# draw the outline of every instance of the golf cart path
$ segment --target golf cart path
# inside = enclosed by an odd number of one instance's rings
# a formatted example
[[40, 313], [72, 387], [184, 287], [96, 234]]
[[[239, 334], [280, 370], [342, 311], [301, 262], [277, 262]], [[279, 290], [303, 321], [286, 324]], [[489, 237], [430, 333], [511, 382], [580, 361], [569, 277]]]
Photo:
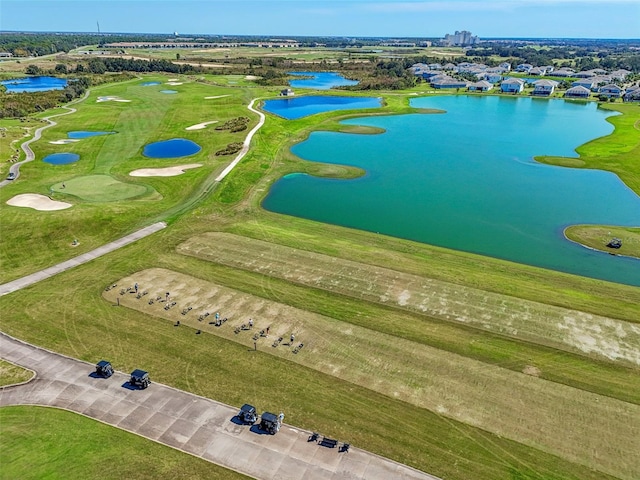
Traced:
[[0, 285], [0, 296], [2, 296], [26, 287], [87, 262], [111, 252], [165, 228], [167, 224], [163, 222], [159, 222], [143, 228], [125, 236], [101, 246], [95, 249], [63, 262], [53, 266], [34, 273]]
[[233, 169], [247, 153], [249, 150], [251, 141], [254, 134], [265, 124], [265, 115], [261, 112], [253, 107], [253, 106], [258, 99], [252, 99], [247, 108], [258, 115], [260, 119], [258, 123], [248, 134], [243, 143], [243, 147], [233, 161], [216, 177], [215, 182], [221, 182]]
[[[42, 118], [49, 123], [48, 124], [37, 129], [32, 138], [22, 143], [21, 147], [25, 154], [26, 155], [25, 160], [11, 165], [9, 171], [15, 174], [14, 182], [20, 175], [20, 166], [25, 163], [31, 162], [35, 159], [35, 155], [30, 146], [31, 143], [38, 141], [41, 137], [43, 131], [58, 124], [50, 119], [52, 118], [72, 114], [78, 110], [67, 105], [65, 106], [59, 107], [68, 110], [68, 111]], [[79, 103], [85, 100], [89, 95], [90, 91], [87, 89], [82, 97], [73, 101], [68, 105]], [[0, 188], [12, 182], [8, 180], [4, 180], [0, 182]]]
[[439, 480], [430, 475], [356, 448], [351, 447], [347, 453], [337, 448], [328, 448], [309, 440], [310, 433], [285, 424], [275, 436], [262, 433], [256, 426], [240, 425], [235, 416], [239, 409], [154, 382], [145, 390], [131, 389], [128, 384], [129, 375], [117, 371], [110, 379], [96, 378], [94, 365], [45, 350], [0, 333], [0, 357], [36, 372], [34, 379], [24, 384], [0, 388], [0, 406], [19, 405], [33, 405], [53, 407], [75, 412], [259, 479], [272, 480], [279, 479], [365, 479], [369, 480], [406, 479]]

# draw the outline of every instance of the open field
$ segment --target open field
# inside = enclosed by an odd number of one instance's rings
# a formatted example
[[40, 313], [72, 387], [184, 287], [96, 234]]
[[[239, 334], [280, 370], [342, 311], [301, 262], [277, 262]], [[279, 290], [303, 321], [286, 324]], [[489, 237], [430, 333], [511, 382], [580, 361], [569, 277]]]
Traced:
[[[148, 269], [118, 280], [118, 286], [103, 294], [109, 301], [155, 316], [208, 332], [250, 346], [253, 340], [263, 351], [416, 406], [525, 444], [607, 473], [632, 478], [640, 472], [635, 460], [628, 461], [640, 447], [640, 406], [585, 392], [536, 378], [534, 365], [524, 369], [528, 375], [488, 365], [410, 341], [294, 308], [166, 269]], [[239, 239], [209, 238], [211, 246], [232, 243]], [[119, 292], [135, 283], [139, 284], [140, 299], [136, 294]], [[228, 320], [218, 328], [215, 324], [215, 311]], [[288, 251], [285, 255], [299, 268], [312, 262], [298, 262]], [[253, 327], [237, 331], [250, 317], [255, 321]], [[291, 331], [296, 335], [292, 343], [289, 338]], [[165, 292], [170, 292], [170, 298], [166, 301]], [[344, 272], [350, 265], [342, 265]]]
[[68, 479], [72, 478], [93, 479], [120, 479], [124, 478], [139, 479], [164, 478], [199, 479], [243, 479], [248, 477], [129, 433], [70, 412], [50, 408], [21, 406], [17, 407], [4, 407], [0, 409], [0, 423], [2, 430], [0, 437], [0, 479]]
[[[617, 255], [623, 255], [640, 258], [640, 228], [629, 228], [613, 226], [603, 226], [580, 225], [568, 227], [565, 232], [566, 237], [571, 240], [581, 244], [587, 247]], [[614, 238], [619, 238], [622, 242], [622, 246], [618, 249], [610, 248], [606, 245]]]
[[227, 234], [211, 233], [193, 237], [178, 247], [179, 252], [237, 268], [248, 270], [314, 288], [425, 314], [448, 321], [459, 322], [511, 337], [560, 349], [595, 355], [612, 360], [622, 360], [638, 366], [640, 362], [640, 326], [618, 320], [489, 293], [484, 291], [436, 281], [423, 277], [327, 256]]
[[30, 371], [23, 368], [0, 359], [0, 387], [17, 384], [25, 382], [32, 378], [34, 374]]
[[[245, 109], [251, 98], [273, 96], [279, 89], [265, 89], [235, 76], [207, 76], [179, 78], [178, 95], [161, 95], [158, 87], [139, 87], [140, 81], [97, 87], [75, 114], [64, 117], [34, 147], [38, 159], [25, 167], [19, 181], [0, 190], [3, 231], [0, 281], [10, 280], [81, 253], [154, 221], [168, 220], [169, 228], [107, 256], [0, 299], [0, 329], [19, 338], [91, 362], [108, 357], [119, 371], [143, 367], [161, 382], [231, 404], [273, 405], [285, 412], [289, 423], [333, 436], [447, 479], [636, 479], [640, 474], [637, 451], [640, 374], [637, 364], [640, 289], [565, 274], [265, 212], [258, 206], [272, 182], [291, 171], [346, 178], [363, 174], [359, 169], [300, 161], [288, 151], [291, 144], [305, 139], [312, 130], [345, 130], [336, 120], [359, 113], [328, 113], [294, 121], [271, 117], [254, 138], [251, 151], [219, 186], [212, 182], [229, 160], [212, 156], [215, 151], [247, 134], [205, 130], [185, 131], [186, 126], [249, 115], [252, 128], [258, 118]], [[91, 201], [70, 191], [73, 179], [84, 180], [98, 174], [155, 193], [121, 200], [101, 198]], [[622, 172], [628, 170], [635, 110], [624, 110], [614, 135], [602, 140], [601, 151], [611, 142], [611, 155], [599, 166]], [[141, 155], [143, 144], [174, 137], [189, 138], [204, 148], [188, 159], [152, 160]], [[55, 200], [70, 200], [74, 207], [60, 212], [38, 212], [4, 205], [13, 194], [32, 192], [47, 194], [53, 187]], [[255, 352], [251, 333], [230, 328], [247, 321], [250, 315], [261, 329], [268, 325], [287, 340], [292, 329], [304, 347], [296, 354], [259, 336]], [[104, 291], [106, 285], [138, 282], [143, 290], [170, 291], [178, 305], [170, 310], [118, 290]], [[190, 163], [204, 165], [175, 177], [129, 177], [133, 169], [173, 167]], [[71, 130], [109, 130], [118, 134], [82, 140], [70, 145], [50, 145]], [[38, 161], [42, 155], [68, 150], [82, 155], [77, 165], [54, 167]], [[385, 96], [384, 114], [408, 113], [407, 97], [413, 90]], [[230, 317], [220, 328], [197, 320], [196, 307]], [[95, 102], [99, 96], [116, 96], [132, 102]], [[34, 439], [22, 437], [17, 443], [33, 448]], [[152, 75], [143, 80], [169, 81], [164, 75]], [[103, 188], [92, 191], [83, 194], [107, 195]], [[114, 296], [129, 308], [113, 306]]]

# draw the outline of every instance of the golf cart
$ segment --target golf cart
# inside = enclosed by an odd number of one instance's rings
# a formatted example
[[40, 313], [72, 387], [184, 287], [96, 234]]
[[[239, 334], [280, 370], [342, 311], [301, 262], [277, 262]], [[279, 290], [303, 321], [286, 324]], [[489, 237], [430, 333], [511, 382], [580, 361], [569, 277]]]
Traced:
[[267, 432], [272, 435], [275, 435], [279, 430], [281, 426], [281, 418], [272, 413], [268, 412], [264, 412], [261, 417], [260, 429]]
[[147, 388], [149, 386], [150, 382], [149, 376], [148, 372], [139, 369], [135, 369], [132, 373], [129, 381], [130, 385], [143, 389]]
[[111, 363], [105, 360], [100, 360], [96, 365], [96, 375], [97, 375], [104, 378], [108, 378], [113, 375], [114, 371], [112, 366]]
[[253, 425], [257, 420], [257, 412], [254, 406], [248, 404], [244, 404], [241, 408], [238, 414], [238, 418], [242, 423], [249, 424]]

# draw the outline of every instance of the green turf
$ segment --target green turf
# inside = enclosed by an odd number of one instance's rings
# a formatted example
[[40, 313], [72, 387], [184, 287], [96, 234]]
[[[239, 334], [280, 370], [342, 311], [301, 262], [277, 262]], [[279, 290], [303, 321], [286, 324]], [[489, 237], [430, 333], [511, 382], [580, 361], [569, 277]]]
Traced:
[[0, 479], [58, 479], [62, 480], [73, 479], [157, 479], [161, 478], [200, 479], [240, 479], [248, 477], [135, 435], [70, 412], [51, 408], [20, 406], [0, 408]]
[[[51, 187], [53, 191], [60, 194], [74, 196], [86, 201], [93, 202], [112, 202], [125, 200], [146, 195], [152, 195], [156, 192], [150, 188], [148, 189], [143, 185], [121, 182], [108, 175], [88, 175], [86, 176], [76, 177], [56, 184]], [[56, 195], [57, 200], [62, 198]]]
[[[640, 258], [640, 227], [636, 228], [609, 226], [578, 225], [568, 227], [565, 231], [565, 237], [584, 246], [616, 255], [621, 255]], [[621, 240], [623, 245], [619, 248], [613, 248], [606, 246], [615, 238]]]
[[[184, 131], [185, 126], [215, 119], [221, 122], [240, 116], [256, 117], [245, 110], [250, 98], [275, 94], [279, 90], [231, 84], [228, 88], [190, 76], [175, 96], [161, 95], [151, 87], [139, 87], [139, 81], [97, 87], [76, 113], [65, 117], [34, 146], [38, 158], [62, 149], [46, 142], [63, 138], [69, 130], [116, 130], [119, 134], [85, 140], [66, 147], [88, 160], [68, 167], [49, 166], [37, 160], [23, 168], [24, 178], [0, 191], [3, 239], [0, 243], [0, 281], [6, 281], [74, 256], [154, 221], [169, 218], [171, 227], [145, 240], [25, 290], [0, 298], [0, 328], [15, 336], [88, 361], [108, 356], [119, 370], [146, 365], [160, 381], [238, 406], [251, 398], [259, 407], [283, 409], [293, 424], [326, 433], [446, 478], [473, 479], [517, 478], [608, 478], [605, 474], [469, 426], [359, 386], [265, 354], [247, 356], [246, 347], [208, 335], [196, 336], [188, 329], [173, 329], [168, 322], [110, 305], [100, 297], [105, 285], [144, 268], [165, 267], [333, 318], [412, 340], [513, 371], [532, 364], [539, 368], [543, 378], [631, 402], [639, 402], [638, 370], [534, 345], [415, 314], [292, 284], [278, 279], [192, 259], [176, 253], [176, 246], [198, 233], [219, 230], [353, 260], [498, 293], [629, 321], [639, 319], [640, 289], [563, 274], [264, 212], [258, 205], [273, 181], [286, 173], [297, 171], [330, 176], [357, 176], [361, 170], [302, 162], [287, 150], [291, 143], [304, 139], [314, 129], [339, 129], [334, 113], [289, 122], [272, 116], [253, 142], [251, 151], [218, 188], [211, 182], [229, 160], [209, 155], [229, 143], [242, 140], [246, 132]], [[102, 203], [80, 201], [71, 209], [53, 213], [8, 207], [3, 202], [17, 193], [48, 193], [50, 186], [94, 174], [107, 175], [126, 183], [152, 187], [162, 198], [145, 197]], [[178, 177], [134, 178], [127, 176], [133, 169], [166, 166], [168, 161], [143, 158], [140, 150], [145, 143], [176, 137], [192, 139], [204, 148], [188, 161], [205, 164]], [[631, 172], [637, 110], [629, 108], [616, 118], [616, 134], [599, 142], [600, 153], [611, 151], [599, 164], [597, 152], [587, 159], [594, 166]], [[385, 113], [410, 112], [405, 91], [385, 96]], [[94, 102], [103, 94], [131, 99], [132, 103]], [[379, 320], [390, 314], [395, 320], [389, 324]], [[155, 75], [144, 78], [166, 80], [168, 76]], [[69, 247], [75, 237], [81, 242], [79, 247]], [[214, 95], [230, 95], [223, 98], [203, 100]], [[584, 456], [597, 458], [597, 451]]]
[[33, 377], [33, 372], [30, 371], [18, 366], [0, 359], [0, 387], [10, 385], [26, 382]]

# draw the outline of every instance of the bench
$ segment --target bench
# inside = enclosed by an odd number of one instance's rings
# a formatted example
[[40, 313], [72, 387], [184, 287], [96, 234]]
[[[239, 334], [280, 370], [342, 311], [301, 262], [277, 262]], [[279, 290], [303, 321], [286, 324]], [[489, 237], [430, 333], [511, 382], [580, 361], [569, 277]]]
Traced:
[[338, 441], [327, 437], [323, 437], [322, 442], [321, 440], [320, 445], [329, 448], [334, 448], [338, 445]]

